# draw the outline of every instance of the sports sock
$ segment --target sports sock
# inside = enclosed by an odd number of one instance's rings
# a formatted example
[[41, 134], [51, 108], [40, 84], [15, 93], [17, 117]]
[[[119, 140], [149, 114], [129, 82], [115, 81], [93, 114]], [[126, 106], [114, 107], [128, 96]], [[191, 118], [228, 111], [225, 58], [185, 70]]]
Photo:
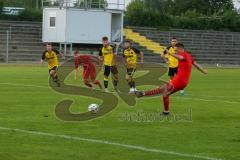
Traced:
[[92, 88], [92, 86], [88, 81], [84, 81], [84, 84], [89, 87]]
[[114, 83], [114, 87], [117, 87], [118, 83], [118, 82], [119, 81], [115, 80], [112, 82]]
[[130, 82], [128, 82], [129, 87], [132, 88], [132, 83]]
[[165, 95], [163, 95], [163, 100], [164, 108], [164, 112], [169, 112], [169, 96]]
[[136, 88], [135, 83], [135, 81], [132, 81], [132, 88]]
[[158, 88], [153, 90], [147, 91], [144, 92], [144, 95], [147, 96], [151, 96], [161, 94], [163, 93], [163, 89], [160, 87]]
[[54, 83], [55, 82], [58, 82], [59, 80], [57, 75], [56, 74], [53, 78]]
[[135, 83], [136, 82], [132, 81], [128, 83], [130, 87], [131, 88], [135, 88]]
[[108, 78], [104, 78], [104, 87], [107, 88], [108, 88]]

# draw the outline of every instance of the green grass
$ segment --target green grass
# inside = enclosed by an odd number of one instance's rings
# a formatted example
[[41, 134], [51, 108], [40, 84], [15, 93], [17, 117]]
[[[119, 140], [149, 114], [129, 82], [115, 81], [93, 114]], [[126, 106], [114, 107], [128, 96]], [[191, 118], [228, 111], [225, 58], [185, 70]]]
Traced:
[[[177, 93], [171, 97], [171, 111], [175, 114], [183, 114], [187, 113], [188, 109], [192, 109], [192, 121], [163, 121], [149, 122], [121, 121], [120, 119], [123, 113], [128, 112], [133, 114], [139, 112], [154, 113], [162, 111], [162, 99], [161, 97], [138, 100], [136, 107], [128, 107], [120, 98], [118, 107], [110, 113], [100, 118], [94, 120], [83, 122], [65, 122], [57, 119], [54, 113], [54, 105], [63, 99], [69, 98], [76, 101], [71, 110], [75, 112], [85, 112], [89, 103], [101, 103], [96, 99], [89, 99], [85, 97], [60, 94], [48, 88], [48, 72], [46, 67], [17, 65], [0, 65], [0, 71], [1, 75], [0, 82], [0, 127], [4, 127], [57, 134], [108, 141], [113, 142], [161, 150], [165, 150], [193, 155], [205, 156], [222, 159], [239, 159], [240, 155], [240, 139], [239, 135], [240, 131], [240, 87], [239, 83], [240, 75], [240, 69], [209, 69], [209, 75], [205, 76], [195, 70], [193, 71], [191, 81], [186, 90], [187, 95], [183, 98]], [[95, 159], [102, 160], [157, 160], [161, 159], [166, 160], [185, 160], [198, 159], [167, 154], [144, 151], [116, 146], [111, 145], [66, 139], [58, 137], [44, 136], [0, 129], [0, 160], [7, 160], [79, 160], [91, 160]], [[67, 83], [79, 84], [72, 80], [73, 75], [70, 75]]]

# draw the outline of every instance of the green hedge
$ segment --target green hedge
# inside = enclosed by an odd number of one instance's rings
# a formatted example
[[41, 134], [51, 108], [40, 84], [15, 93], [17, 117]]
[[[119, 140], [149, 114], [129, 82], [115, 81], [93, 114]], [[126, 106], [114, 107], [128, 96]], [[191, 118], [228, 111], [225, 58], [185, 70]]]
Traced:
[[220, 17], [190, 17], [185, 15], [179, 16], [166, 15], [148, 14], [139, 14], [134, 17], [130, 16], [132, 17], [125, 16], [125, 26], [129, 25], [132, 26], [154, 27], [160, 28], [164, 28], [169, 27], [169, 28], [188, 29], [195, 29], [214, 30], [218, 30], [233, 31], [240, 32], [240, 15], [235, 14], [228, 12], [230, 13], [226, 13]]
[[[125, 13], [125, 25], [136, 26], [151, 27], [164, 28], [168, 28], [191, 29], [198, 29], [217, 30], [236, 31], [240, 32], [240, 15], [235, 10], [230, 8], [228, 9], [221, 10], [217, 12], [210, 15], [206, 14], [199, 13], [196, 9], [190, 10], [185, 11], [187, 12], [181, 12], [181, 14], [176, 14], [174, 15], [168, 12], [162, 12], [158, 10], [154, 10], [151, 8], [147, 7], [145, 3], [150, 1], [135, 0], [129, 4]], [[181, 1], [179, 0], [179, 2], [183, 2]]]

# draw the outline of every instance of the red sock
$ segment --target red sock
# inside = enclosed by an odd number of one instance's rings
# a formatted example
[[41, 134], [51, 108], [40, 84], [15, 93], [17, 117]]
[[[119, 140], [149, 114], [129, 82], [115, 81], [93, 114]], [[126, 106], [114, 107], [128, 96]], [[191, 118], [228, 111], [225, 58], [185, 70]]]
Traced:
[[84, 80], [84, 84], [89, 87], [92, 88], [92, 85], [86, 80]]
[[169, 112], [169, 96], [165, 95], [163, 95], [163, 100], [164, 108], [164, 112]]
[[102, 86], [99, 80], [95, 80], [93, 83], [96, 85], [98, 85], [101, 90], [102, 88]]
[[160, 87], [158, 88], [153, 90], [147, 91], [144, 92], [145, 97], [146, 96], [150, 96], [157, 95], [163, 93], [163, 89]]

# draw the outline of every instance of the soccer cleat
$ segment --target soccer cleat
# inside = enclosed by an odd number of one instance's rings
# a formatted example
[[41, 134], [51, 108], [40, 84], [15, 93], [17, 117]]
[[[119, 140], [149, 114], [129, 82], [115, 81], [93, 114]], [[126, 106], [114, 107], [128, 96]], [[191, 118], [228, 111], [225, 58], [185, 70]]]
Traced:
[[135, 89], [134, 88], [130, 88], [129, 94], [134, 94], [135, 93]]
[[139, 98], [144, 96], [144, 92], [140, 91], [136, 91], [135, 93], [136, 97], [138, 97]]
[[160, 114], [166, 116], [170, 114], [170, 112], [168, 111], [164, 111]]
[[108, 88], [106, 88], [103, 90], [107, 93], [111, 92], [109, 91]]
[[180, 96], [185, 96], [185, 91], [184, 90], [180, 90]]

